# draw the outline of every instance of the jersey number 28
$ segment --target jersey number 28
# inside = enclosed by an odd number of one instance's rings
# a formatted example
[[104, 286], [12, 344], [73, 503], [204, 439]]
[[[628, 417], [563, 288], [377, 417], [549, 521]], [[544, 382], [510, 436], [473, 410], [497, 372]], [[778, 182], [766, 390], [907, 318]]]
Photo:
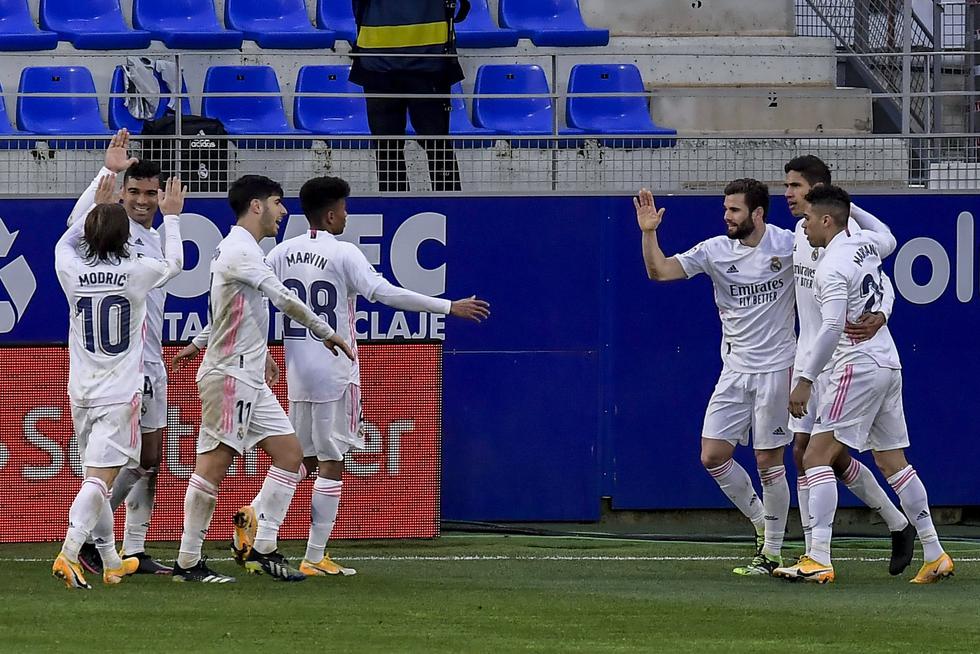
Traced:
[[[299, 300], [305, 304], [315, 313], [323, 316], [335, 331], [337, 327], [337, 318], [336, 313], [338, 294], [336, 287], [330, 282], [323, 280], [315, 280], [307, 290], [303, 282], [293, 277], [282, 281], [284, 285], [295, 293]], [[283, 315], [283, 338], [296, 339], [302, 339], [306, 337], [307, 329], [301, 325], [295, 325], [288, 316]]]

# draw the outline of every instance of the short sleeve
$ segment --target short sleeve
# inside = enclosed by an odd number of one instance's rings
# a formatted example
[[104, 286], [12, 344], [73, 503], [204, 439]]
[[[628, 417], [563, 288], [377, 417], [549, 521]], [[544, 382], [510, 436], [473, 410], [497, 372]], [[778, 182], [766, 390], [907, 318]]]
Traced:
[[707, 250], [707, 240], [696, 245], [687, 251], [683, 253], [675, 255], [676, 259], [680, 264], [688, 278], [693, 277], [700, 273], [706, 273], [708, 261]]

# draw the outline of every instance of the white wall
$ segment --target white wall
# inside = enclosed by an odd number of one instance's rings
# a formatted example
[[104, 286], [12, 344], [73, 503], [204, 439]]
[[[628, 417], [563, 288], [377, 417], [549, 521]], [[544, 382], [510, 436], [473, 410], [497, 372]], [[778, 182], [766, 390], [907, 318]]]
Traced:
[[795, 28], [793, 0], [579, 0], [584, 20], [591, 26], [609, 28], [613, 35], [637, 35], [736, 34], [741, 36], [764, 35], [793, 35]]

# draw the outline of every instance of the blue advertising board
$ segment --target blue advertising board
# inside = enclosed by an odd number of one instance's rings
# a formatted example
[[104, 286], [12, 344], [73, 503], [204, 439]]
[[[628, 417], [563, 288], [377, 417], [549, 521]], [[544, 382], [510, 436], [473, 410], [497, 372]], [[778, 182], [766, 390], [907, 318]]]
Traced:
[[[598, 518], [601, 497], [610, 496], [615, 509], [727, 508], [727, 501], [699, 464], [699, 437], [704, 408], [721, 367], [718, 351], [720, 328], [707, 278], [658, 285], [646, 279], [630, 197], [497, 197], [491, 198], [352, 198], [346, 239], [356, 243], [389, 280], [417, 291], [454, 299], [475, 294], [491, 301], [492, 318], [481, 326], [445, 317], [405, 314], [361, 301], [356, 326], [361, 339], [444, 339], [443, 518], [460, 520], [588, 520]], [[856, 198], [862, 205], [892, 225], [900, 247], [886, 264], [899, 295], [891, 325], [905, 365], [905, 402], [912, 443], [910, 455], [936, 505], [980, 504], [980, 481], [958, 462], [980, 458], [980, 440], [969, 416], [968, 380], [980, 361], [976, 257], [977, 196], [903, 195]], [[53, 248], [73, 203], [69, 200], [0, 200], [0, 345], [65, 342], [68, 308], [53, 271]], [[223, 199], [188, 200], [182, 221], [186, 271], [169, 285], [164, 338], [176, 342], [187, 341], [206, 320], [208, 265], [214, 247], [233, 222]], [[722, 231], [720, 196], [681, 196], [660, 199], [667, 210], [660, 241], [670, 255]], [[300, 234], [307, 227], [295, 200], [286, 201], [292, 212], [279, 238]], [[792, 228], [793, 221], [779, 198], [774, 198], [771, 223]], [[754, 465], [748, 450], [738, 455], [746, 467]]]

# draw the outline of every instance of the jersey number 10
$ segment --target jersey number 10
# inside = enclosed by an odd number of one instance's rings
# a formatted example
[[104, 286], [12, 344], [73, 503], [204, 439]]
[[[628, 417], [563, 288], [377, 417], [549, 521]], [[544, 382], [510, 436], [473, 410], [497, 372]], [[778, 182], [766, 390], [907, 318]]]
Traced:
[[82, 297], [76, 303], [76, 311], [83, 316], [83, 330], [84, 346], [87, 351], [95, 353], [97, 340], [99, 350], [109, 356], [119, 355], [127, 351], [130, 345], [131, 305], [126, 297], [118, 295], [109, 295], [100, 298]]

